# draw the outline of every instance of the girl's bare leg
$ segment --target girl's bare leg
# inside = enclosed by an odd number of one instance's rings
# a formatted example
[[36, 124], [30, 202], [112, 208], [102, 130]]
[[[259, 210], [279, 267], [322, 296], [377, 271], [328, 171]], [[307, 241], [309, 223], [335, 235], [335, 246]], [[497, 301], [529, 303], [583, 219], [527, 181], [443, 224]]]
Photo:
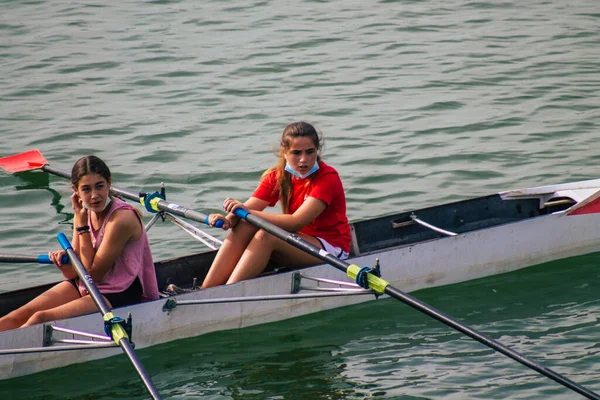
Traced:
[[[283, 266], [294, 268], [320, 264], [321, 260], [285, 242], [260, 229], [254, 236], [246, 248], [226, 283], [230, 284], [258, 276], [265, 268], [272, 255], [275, 260]], [[316, 238], [301, 234], [297, 234], [304, 240], [321, 248], [321, 244]]]
[[220, 248], [202, 285], [202, 288], [208, 288], [226, 283], [239, 260], [258, 229], [245, 221], [240, 220], [238, 224], [230, 231]]
[[49, 289], [18, 309], [11, 312], [0, 319], [0, 331], [3, 331], [20, 327], [24, 324], [37, 312], [59, 306], [74, 300], [80, 297], [76, 288], [69, 281], [64, 281]]
[[[22, 325], [23, 327], [61, 319], [63, 319], [91, 313], [99, 311], [92, 298], [88, 295], [85, 296], [77, 298], [65, 304], [49, 309], [41, 310], [36, 312], [28, 319], [26, 323]], [[109, 302], [106, 303], [110, 306]]]

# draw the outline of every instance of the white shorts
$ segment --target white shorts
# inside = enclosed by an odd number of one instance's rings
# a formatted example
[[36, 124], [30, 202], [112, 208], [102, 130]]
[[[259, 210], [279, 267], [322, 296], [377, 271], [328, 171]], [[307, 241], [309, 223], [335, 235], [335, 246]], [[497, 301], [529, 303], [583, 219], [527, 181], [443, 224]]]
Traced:
[[328, 243], [325, 239], [318, 237], [316, 237], [317, 241], [318, 239], [325, 251], [341, 260], [344, 260], [348, 258], [349, 254], [341, 249], [340, 247], [337, 247]]

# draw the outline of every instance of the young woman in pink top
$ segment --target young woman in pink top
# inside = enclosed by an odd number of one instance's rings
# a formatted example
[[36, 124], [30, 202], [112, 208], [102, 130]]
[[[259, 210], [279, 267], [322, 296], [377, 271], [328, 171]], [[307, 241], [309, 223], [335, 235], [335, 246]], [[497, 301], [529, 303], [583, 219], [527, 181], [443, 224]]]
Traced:
[[[91, 155], [79, 159], [73, 166], [71, 179], [74, 192], [71, 196], [71, 202], [74, 214], [74, 225], [72, 246], [104, 297], [113, 308], [151, 300], [158, 299], [158, 290], [153, 261], [148, 241], [140, 215], [136, 209], [110, 194], [111, 176], [110, 170], [100, 158]], [[61, 258], [65, 251], [50, 252], [50, 258], [63, 274], [66, 280], [56, 285], [20, 308], [0, 318], [0, 331], [91, 313], [97, 311], [95, 304], [79, 280], [75, 270], [71, 264], [61, 264]]]
[[[218, 220], [223, 220], [223, 229], [231, 229], [217, 255], [201, 287], [205, 288], [227, 283], [233, 283], [258, 276], [264, 269], [271, 258], [279, 264], [294, 268], [320, 264], [320, 260], [299, 249], [240, 219], [231, 212], [238, 208], [247, 209], [253, 214], [286, 230], [294, 232], [303, 239], [342, 259], [347, 258], [350, 250], [351, 234], [346, 212], [346, 200], [341, 180], [336, 170], [321, 160], [322, 137], [312, 124], [301, 121], [287, 125], [281, 135], [278, 164], [265, 172], [257, 188], [245, 204], [231, 198], [225, 200], [223, 206], [228, 215], [210, 214], [209, 221], [214, 226]], [[279, 201], [281, 205], [282, 214], [269, 213], [262, 211], [268, 206], [273, 207]]]

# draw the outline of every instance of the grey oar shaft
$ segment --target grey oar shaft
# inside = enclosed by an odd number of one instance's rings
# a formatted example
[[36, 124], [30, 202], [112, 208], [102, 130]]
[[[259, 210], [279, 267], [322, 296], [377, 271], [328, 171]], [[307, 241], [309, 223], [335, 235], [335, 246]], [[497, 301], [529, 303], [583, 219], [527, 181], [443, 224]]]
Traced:
[[13, 263], [37, 263], [38, 261], [37, 257], [25, 255], [1, 254], [0, 257], [0, 262]]
[[99, 291], [92, 278], [83, 264], [80, 260], [78, 256], [72, 248], [67, 248], [66, 251], [72, 264], [76, 271], [78, 276], [98, 308], [103, 315], [104, 315], [111, 311], [107, 304], [102, 295]]
[[[187, 208], [183, 206], [163, 200], [160, 200], [157, 205], [161, 211], [167, 211], [173, 214], [206, 224], [207, 215]], [[139, 202], [139, 194], [130, 191], [122, 188], [112, 186], [111, 190], [113, 193], [121, 197], [137, 202]], [[48, 165], [44, 165], [41, 170], [67, 179], [71, 179], [71, 174], [66, 171], [54, 168]]]
[[253, 225], [266, 231], [284, 241], [322, 260], [343, 272], [346, 273], [349, 265], [322, 249], [304, 240], [300, 237], [256, 216], [250, 213], [245, 216], [238, 215], [246, 220]]
[[[78, 276], [103, 316], [109, 313], [111, 310], [89, 274], [87, 270], [69, 243], [64, 234], [59, 234], [59, 241], [67, 253]], [[131, 344], [127, 338], [121, 338], [119, 344], [131, 362], [153, 399], [160, 400], [161, 397], [142, 365], [137, 358], [134, 352]]]
[[49, 165], [45, 165], [40, 169], [47, 172], [70, 180], [71, 179], [71, 175], [69, 172], [51, 167]]
[[[572, 390], [590, 399], [600, 400], [600, 395], [580, 385], [544, 366], [530, 359], [499, 342], [458, 321], [429, 305], [387, 284], [384, 293], [408, 305], [466, 335], [495, 350], [532, 369]], [[318, 258], [346, 273], [350, 265], [316, 246], [281, 228], [250, 213], [246, 214], [243, 210], [236, 210], [236, 214], [253, 225]]]
[[[53, 263], [50, 258], [48, 254], [42, 254], [38, 256], [34, 256], [13, 254], [0, 254], [0, 262], [13, 263], [30, 263], [49, 264]], [[61, 259], [62, 263], [68, 263], [69, 259], [67, 255], [63, 255]]]
[[132, 346], [128, 339], [121, 339], [119, 344], [130, 360], [133, 365], [139, 376], [142, 380], [152, 398], [156, 400], [162, 400], [161, 396], [148, 375], [145, 370], [143, 366], [135, 354]]

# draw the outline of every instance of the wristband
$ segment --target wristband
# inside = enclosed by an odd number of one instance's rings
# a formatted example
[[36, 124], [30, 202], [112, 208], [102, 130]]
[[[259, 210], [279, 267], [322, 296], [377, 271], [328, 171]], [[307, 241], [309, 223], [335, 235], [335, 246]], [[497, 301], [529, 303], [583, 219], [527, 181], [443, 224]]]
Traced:
[[86, 232], [90, 230], [90, 226], [88, 225], [84, 225], [86, 226], [77, 227], [75, 228], [78, 233], [81, 233]]

